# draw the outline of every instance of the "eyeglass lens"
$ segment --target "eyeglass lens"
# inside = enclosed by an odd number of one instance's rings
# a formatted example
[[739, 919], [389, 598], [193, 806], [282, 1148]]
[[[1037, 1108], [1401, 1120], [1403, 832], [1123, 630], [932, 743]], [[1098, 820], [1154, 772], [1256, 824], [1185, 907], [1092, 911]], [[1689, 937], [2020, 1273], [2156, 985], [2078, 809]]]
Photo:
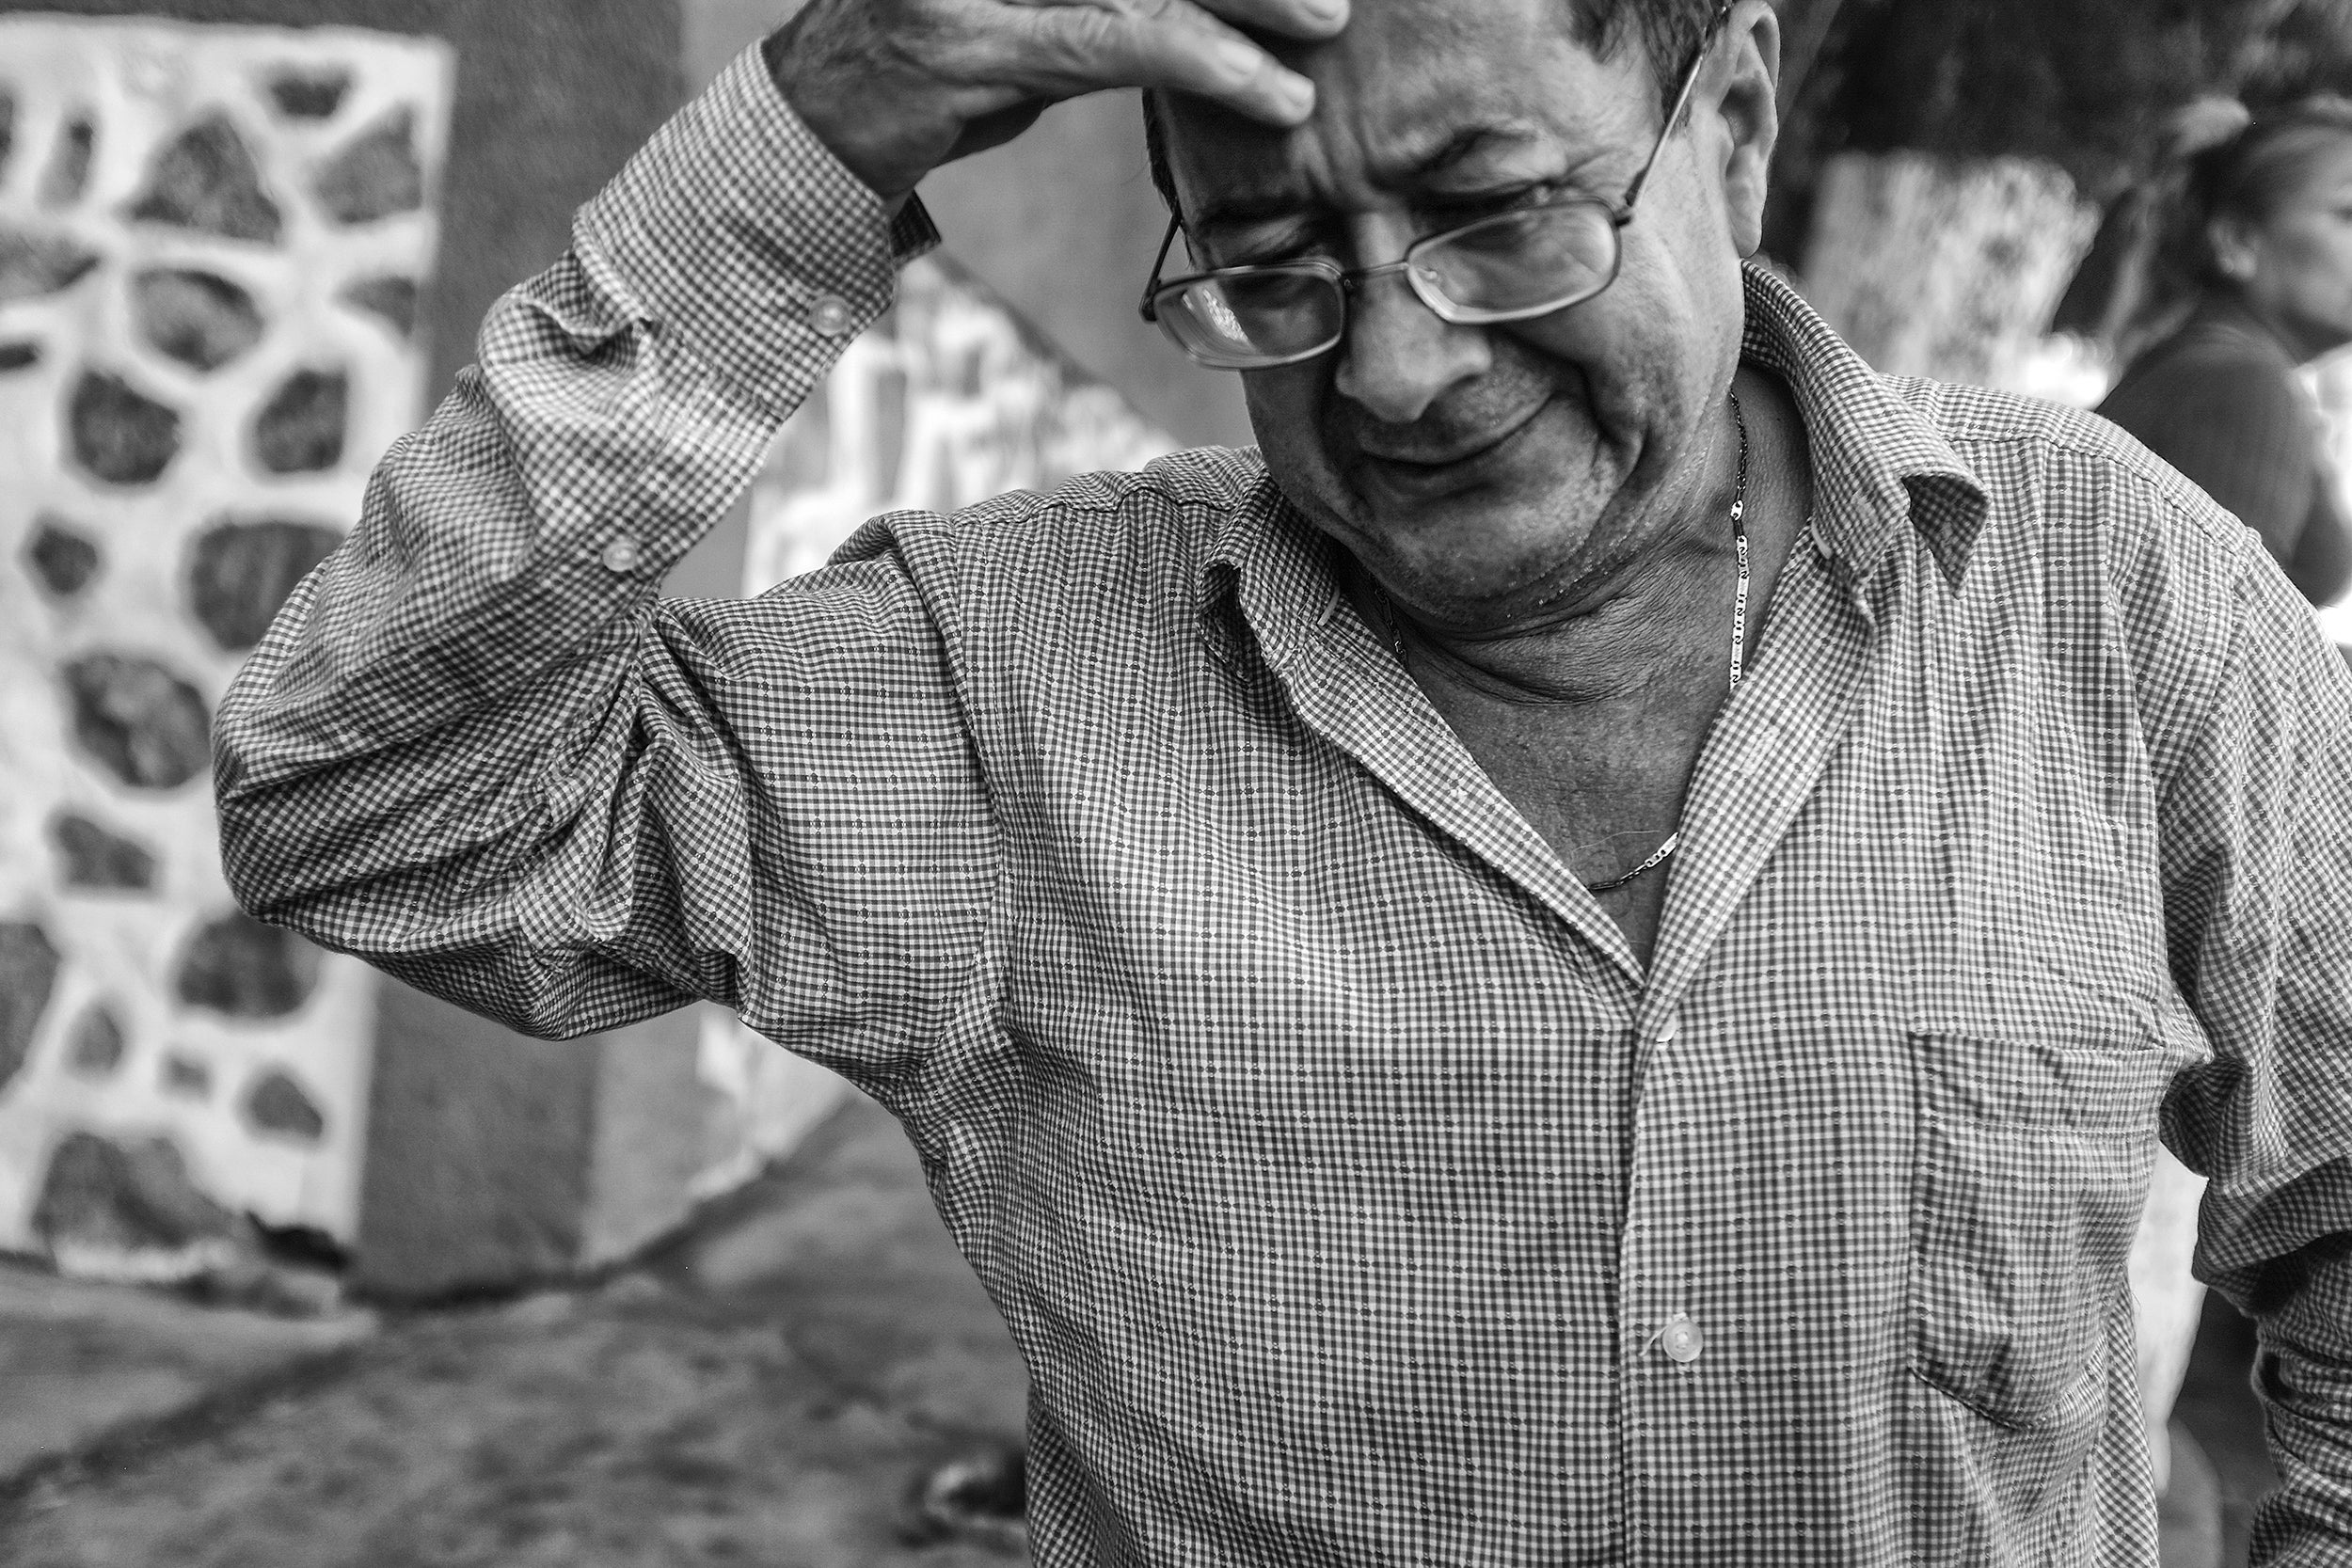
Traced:
[[[1613, 277], [1617, 257], [1617, 229], [1609, 209], [1586, 199], [1504, 214], [1422, 242], [1410, 251], [1409, 282], [1427, 304], [1451, 320], [1483, 320], [1558, 309], [1600, 291]], [[1304, 264], [1216, 275], [1172, 284], [1154, 301], [1160, 319], [1185, 350], [1207, 364], [1245, 369], [1310, 356], [1334, 345], [1343, 331], [1346, 311], [1345, 286], [1329, 270]]]
[[1181, 345], [1214, 363], [1255, 363], [1308, 354], [1337, 341], [1344, 319], [1344, 297], [1340, 284], [1327, 274], [1303, 268], [1294, 271], [1248, 272], [1222, 277], [1204, 277], [1171, 289], [1160, 301], [1161, 320], [1178, 336]]

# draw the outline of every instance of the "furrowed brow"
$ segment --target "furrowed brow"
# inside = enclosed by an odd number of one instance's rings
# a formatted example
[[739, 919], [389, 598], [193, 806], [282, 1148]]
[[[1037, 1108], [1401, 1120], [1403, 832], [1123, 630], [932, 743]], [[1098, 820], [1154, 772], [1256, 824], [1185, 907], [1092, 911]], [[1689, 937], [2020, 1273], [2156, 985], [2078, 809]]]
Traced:
[[1503, 149], [1516, 149], [1541, 139], [1535, 128], [1525, 123], [1504, 123], [1460, 127], [1424, 151], [1408, 144], [1397, 153], [1380, 161], [1389, 176], [1382, 183], [1404, 184], [1449, 171], [1481, 154]]
[[[1375, 160], [1375, 177], [1385, 189], [1410, 189], [1451, 171], [1481, 155], [1521, 150], [1547, 140], [1538, 125], [1516, 120], [1454, 128], [1438, 139], [1417, 142], [1408, 135]], [[1239, 227], [1300, 217], [1304, 208], [1295, 191], [1264, 190], [1233, 192], [1210, 198], [1192, 217], [1189, 226], [1199, 233], [1221, 227]]]
[[1223, 227], [1239, 227], [1296, 217], [1301, 210], [1295, 196], [1283, 193], [1259, 192], [1215, 197], [1202, 203], [1187, 226], [1201, 230]]

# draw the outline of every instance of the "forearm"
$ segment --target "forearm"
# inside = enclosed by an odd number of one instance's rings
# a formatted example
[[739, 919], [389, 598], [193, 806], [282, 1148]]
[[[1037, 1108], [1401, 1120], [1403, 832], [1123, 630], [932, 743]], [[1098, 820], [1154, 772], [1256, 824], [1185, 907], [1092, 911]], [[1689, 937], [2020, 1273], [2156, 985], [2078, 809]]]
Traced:
[[[2269, 1270], [2279, 1300], [2264, 1300], [2260, 1291], [2251, 1304], [2265, 1310], [2254, 1380], [2266, 1410], [2269, 1446], [2282, 1486], [2265, 1501], [2257, 1519], [2250, 1561], [2259, 1568], [2313, 1568], [2352, 1564], [2352, 1236], [2339, 1235], [2317, 1243]], [[2340, 1174], [2335, 1181], [2321, 1180], [2332, 1207], [2341, 1208], [2347, 1183]]]
[[[610, 815], [631, 791], [630, 768], [678, 655], [657, 644], [648, 619], [662, 574], [723, 512], [754, 471], [774, 429], [821, 376], [843, 344], [887, 306], [897, 260], [929, 236], [918, 208], [890, 231], [878, 202], [799, 126], [755, 60], [744, 61], [663, 131], [579, 217], [569, 256], [500, 302], [484, 326], [480, 357], [427, 426], [384, 459], [353, 540], [295, 594], [222, 705], [215, 758], [226, 864], [237, 895], [251, 910], [391, 965], [515, 943], [532, 917], [516, 906], [548, 856], [625, 858], [634, 831]], [[636, 875], [618, 860], [596, 875], [628, 885]], [[535, 1019], [552, 1033], [573, 1019]]]

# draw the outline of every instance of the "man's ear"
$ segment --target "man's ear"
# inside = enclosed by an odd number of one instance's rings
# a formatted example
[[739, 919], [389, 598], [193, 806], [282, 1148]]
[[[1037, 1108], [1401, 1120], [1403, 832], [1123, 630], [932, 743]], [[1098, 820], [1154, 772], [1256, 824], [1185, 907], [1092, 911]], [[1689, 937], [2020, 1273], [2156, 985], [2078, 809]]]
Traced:
[[1723, 189], [1732, 235], [1740, 256], [1753, 256], [1761, 246], [1771, 164], [1779, 131], [1777, 93], [1781, 66], [1781, 38], [1778, 19], [1768, 0], [1737, 0], [1707, 81], [1708, 101], [1714, 104], [1726, 135], [1722, 169]]

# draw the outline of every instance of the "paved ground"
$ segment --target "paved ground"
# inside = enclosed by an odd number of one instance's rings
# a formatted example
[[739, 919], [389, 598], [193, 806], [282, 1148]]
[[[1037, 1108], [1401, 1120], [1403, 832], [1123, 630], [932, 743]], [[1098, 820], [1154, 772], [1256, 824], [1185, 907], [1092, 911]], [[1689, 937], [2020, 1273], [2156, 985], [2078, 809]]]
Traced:
[[15, 1477], [51, 1456], [85, 1451], [113, 1432], [167, 1419], [209, 1400], [221, 1388], [263, 1389], [283, 1378], [326, 1370], [343, 1360], [375, 1330], [373, 1316], [356, 1312], [322, 1322], [295, 1322], [246, 1311], [198, 1309], [169, 1295], [119, 1287], [78, 1284], [19, 1267], [0, 1266], [0, 1478]]
[[0, 1560], [15, 1568], [642, 1568], [733, 1563], [820, 1568], [1003, 1568], [1005, 1557], [958, 1541], [919, 1547], [905, 1543], [910, 1484], [943, 1459], [1019, 1436], [1024, 1379], [1007, 1336], [928, 1207], [902, 1136], [880, 1112], [860, 1101], [818, 1132], [789, 1170], [739, 1201], [734, 1220], [591, 1295], [552, 1295], [489, 1309], [398, 1319], [323, 1369], [295, 1360], [275, 1396], [182, 1422], [160, 1442], [121, 1447], [86, 1467], [56, 1473], [0, 1505]]
[[[0, 1564], [12, 1568], [1005, 1568], [1009, 1557], [969, 1538], [915, 1544], [911, 1488], [946, 1459], [1000, 1451], [1019, 1434], [1025, 1380], [1005, 1331], [933, 1216], [903, 1136], [879, 1110], [860, 1100], [815, 1133], [797, 1158], [637, 1271], [600, 1289], [477, 1309], [301, 1325], [0, 1270]], [[2250, 1501], [2270, 1481], [2233, 1316], [2216, 1305], [2180, 1412], [2208, 1459], [2205, 1516], [2168, 1539], [2167, 1568], [2242, 1564]], [[27, 1454], [71, 1449], [87, 1456], [9, 1484]], [[230, 1388], [231, 1397], [189, 1402], [199, 1387]]]

